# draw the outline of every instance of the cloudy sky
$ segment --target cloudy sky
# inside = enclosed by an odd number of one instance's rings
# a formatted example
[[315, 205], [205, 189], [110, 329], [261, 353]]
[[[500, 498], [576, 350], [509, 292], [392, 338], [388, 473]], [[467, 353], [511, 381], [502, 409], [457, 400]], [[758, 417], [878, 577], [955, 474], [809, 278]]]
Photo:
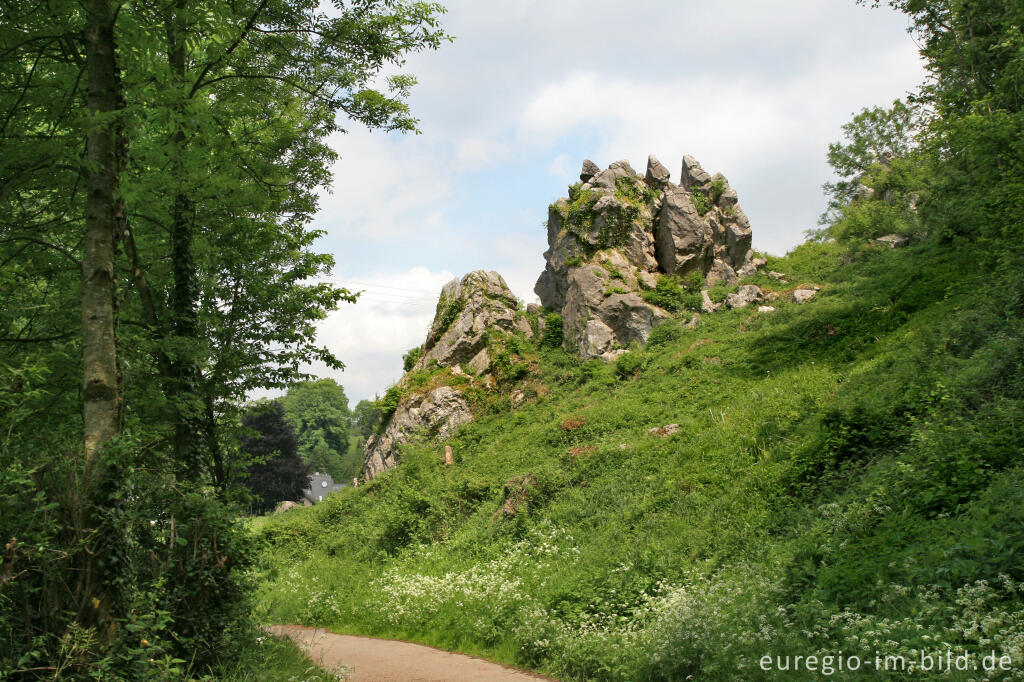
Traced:
[[340, 381], [353, 403], [383, 391], [401, 375], [401, 354], [423, 341], [441, 285], [474, 269], [497, 269], [524, 302], [535, 301], [532, 287], [543, 266], [546, 208], [577, 176], [584, 157], [602, 166], [626, 158], [642, 173], [651, 152], [678, 176], [682, 155], [691, 153], [710, 171], [727, 175], [752, 223], [755, 249], [781, 255], [800, 242], [823, 209], [822, 183], [830, 178], [824, 152], [851, 114], [862, 107], [892, 103], [924, 78], [904, 17], [887, 9], [868, 9], [850, 0], [715, 0], [653, 0], [628, 3], [621, 0], [448, 0], [444, 26], [456, 39], [436, 52], [412, 55], [404, 69], [420, 80], [410, 101], [422, 135], [388, 135], [352, 126], [333, 143], [341, 155], [331, 193], [324, 196], [315, 225], [328, 233], [317, 245], [336, 256], [334, 279], [339, 285], [367, 291], [358, 304], [344, 306], [321, 325], [320, 340], [348, 365], [342, 374], [313, 368]]

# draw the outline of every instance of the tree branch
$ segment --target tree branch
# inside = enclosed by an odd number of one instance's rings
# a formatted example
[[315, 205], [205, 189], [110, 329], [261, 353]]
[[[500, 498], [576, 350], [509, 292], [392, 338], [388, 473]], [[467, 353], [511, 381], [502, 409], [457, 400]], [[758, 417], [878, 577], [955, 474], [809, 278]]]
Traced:
[[[7, 243], [20, 241], [33, 243], [54, 250], [63, 255], [73, 262], [76, 266], [81, 267], [81, 261], [79, 260], [68, 251], [62, 247], [50, 243], [34, 237], [18, 236], [0, 240], [0, 243]], [[10, 258], [2, 264], [4, 266], [11, 260]]]
[[210, 71], [221, 62], [226, 57], [230, 56], [233, 52], [242, 42], [254, 27], [259, 16], [267, 4], [267, 0], [261, 0], [261, 2], [247, 22], [243, 30], [232, 44], [223, 53], [214, 60], [205, 65], [195, 81], [187, 97], [191, 99], [200, 88], [203, 87], [203, 80]]

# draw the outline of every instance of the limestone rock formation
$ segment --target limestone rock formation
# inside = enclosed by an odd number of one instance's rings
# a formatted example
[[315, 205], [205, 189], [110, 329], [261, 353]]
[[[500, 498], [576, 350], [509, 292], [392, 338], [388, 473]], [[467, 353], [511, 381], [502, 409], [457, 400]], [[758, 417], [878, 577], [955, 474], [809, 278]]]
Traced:
[[544, 307], [562, 313], [566, 348], [584, 357], [614, 357], [615, 351], [635, 342], [645, 342], [653, 326], [669, 316], [668, 312], [644, 300], [642, 292], [656, 287], [660, 276], [700, 273], [710, 285], [719, 282], [733, 283], [754, 273], [760, 264], [753, 260], [750, 223], [740, 206], [737, 193], [720, 173], [712, 176], [688, 155], [683, 160], [680, 185], [671, 184], [669, 170], [652, 155], [642, 177], [625, 161], [616, 161], [603, 171], [590, 161], [584, 161], [580, 184], [570, 186], [568, 196], [550, 205], [547, 226], [548, 248], [544, 255], [547, 264], [534, 289]]
[[[519, 308], [518, 300], [498, 272], [478, 270], [445, 284], [440, 294], [435, 314], [428, 331], [419, 359], [413, 367], [412, 372], [448, 367], [451, 372], [441, 373], [455, 383], [484, 375], [491, 369], [492, 360], [488, 345], [489, 335], [495, 331], [510, 333], [518, 331], [528, 338], [535, 333]], [[380, 433], [373, 436], [366, 442], [362, 476], [369, 480], [397, 463], [399, 447], [417, 434], [433, 435], [442, 440], [449, 438], [456, 428], [472, 420], [472, 415], [462, 392], [450, 386], [441, 386], [426, 392], [409, 390], [408, 377], [403, 377], [397, 384], [405, 393]]]
[[403, 399], [382, 432], [369, 437], [366, 446], [362, 474], [365, 479], [372, 479], [381, 472], [397, 464], [398, 447], [418, 432], [436, 432], [438, 438], [442, 440], [449, 438], [457, 427], [472, 420], [472, 415], [461, 391], [443, 385], [424, 395], [416, 395]]
[[465, 275], [461, 280], [455, 278], [443, 286], [436, 311], [424, 344], [424, 352], [414, 368], [419, 370], [433, 362], [443, 367], [456, 367], [465, 362], [477, 374], [483, 374], [491, 363], [486, 351], [488, 329], [495, 329], [508, 332], [518, 328], [528, 335], [533, 332], [521, 317], [517, 319], [518, 301], [498, 272], [478, 270]]

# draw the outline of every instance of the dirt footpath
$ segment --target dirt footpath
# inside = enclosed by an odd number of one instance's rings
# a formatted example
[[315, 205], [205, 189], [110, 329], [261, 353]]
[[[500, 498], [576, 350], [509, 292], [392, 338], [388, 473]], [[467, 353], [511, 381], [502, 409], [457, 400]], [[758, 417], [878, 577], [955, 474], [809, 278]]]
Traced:
[[483, 660], [411, 643], [332, 633], [310, 627], [287, 625], [273, 625], [266, 628], [273, 635], [290, 637], [314, 662], [328, 670], [333, 670], [343, 666], [352, 672], [347, 679], [351, 682], [525, 682], [550, 679]]

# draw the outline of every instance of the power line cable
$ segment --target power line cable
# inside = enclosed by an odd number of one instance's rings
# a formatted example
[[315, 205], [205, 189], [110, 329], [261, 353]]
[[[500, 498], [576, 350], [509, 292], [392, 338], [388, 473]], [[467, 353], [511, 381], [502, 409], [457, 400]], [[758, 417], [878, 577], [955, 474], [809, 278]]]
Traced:
[[346, 279], [338, 281], [343, 285], [345, 285], [345, 281], [357, 286], [363, 286], [376, 287], [406, 291], [424, 294], [437, 295], [438, 291], [430, 291], [422, 289], [409, 288], [405, 287], [399, 287], [377, 283]]
[[415, 302], [432, 303], [436, 301], [436, 297], [432, 297], [422, 296], [418, 297], [414, 296], [409, 296], [402, 294], [397, 294], [390, 292], [386, 292], [371, 290], [362, 290], [359, 296], [372, 296], [385, 297], [390, 299]]

